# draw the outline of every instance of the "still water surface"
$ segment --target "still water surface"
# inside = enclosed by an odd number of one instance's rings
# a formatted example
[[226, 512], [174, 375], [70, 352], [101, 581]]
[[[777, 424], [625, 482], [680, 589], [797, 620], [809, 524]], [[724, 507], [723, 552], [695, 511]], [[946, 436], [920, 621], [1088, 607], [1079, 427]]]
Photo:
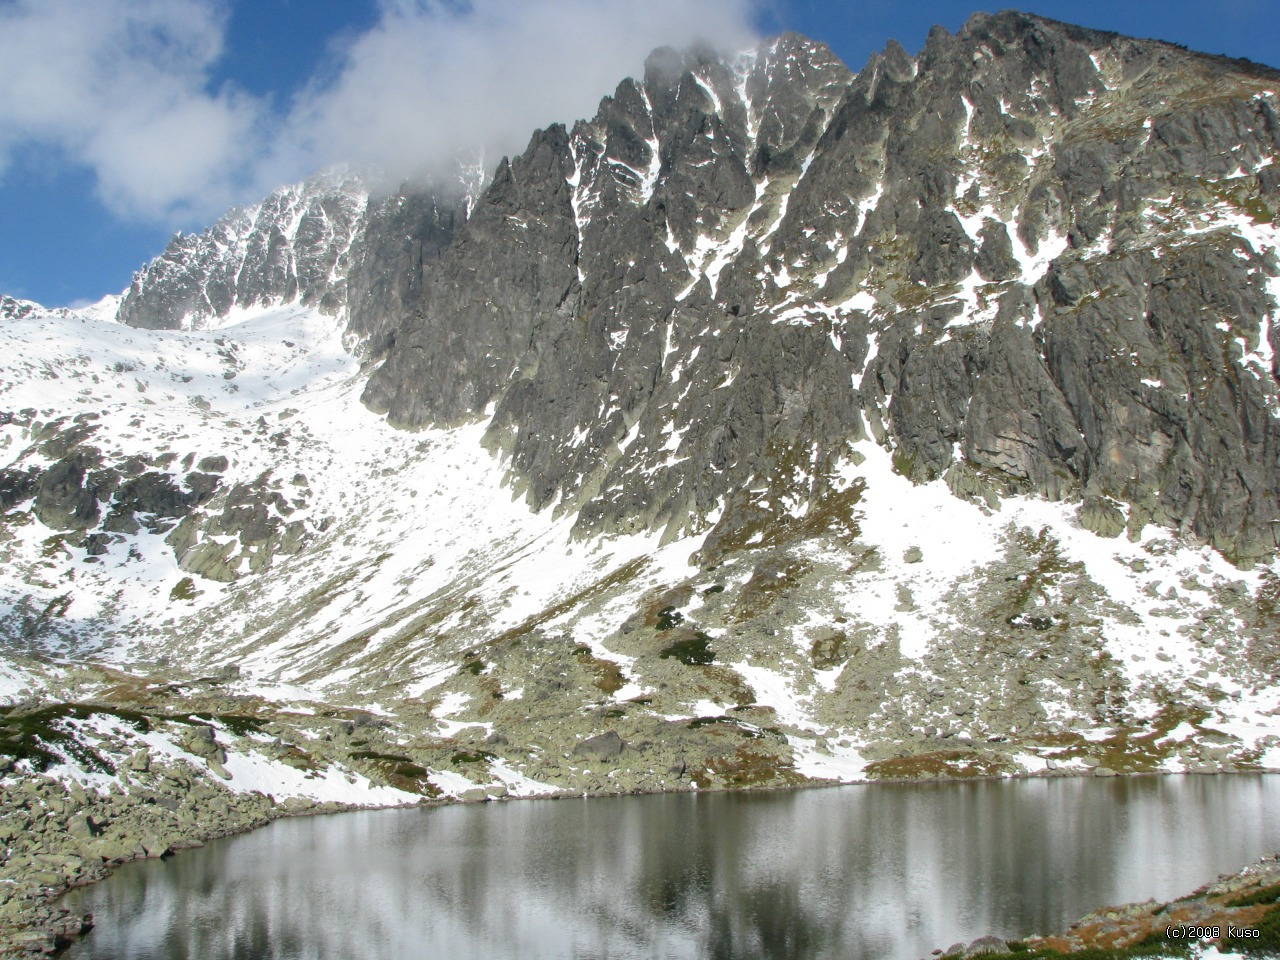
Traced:
[[654, 796], [457, 806], [424, 810], [366, 812], [285, 821], [172, 858], [129, 865], [103, 883], [72, 895], [97, 918], [97, 929], [67, 955], [78, 960], [385, 960], [535, 958], [921, 958], [935, 948], [993, 932], [1010, 938], [1056, 930], [1098, 906], [1152, 897], [1170, 899], [1264, 854], [1280, 851], [1280, 776], [1015, 781], [940, 785], [881, 785], [787, 792]]

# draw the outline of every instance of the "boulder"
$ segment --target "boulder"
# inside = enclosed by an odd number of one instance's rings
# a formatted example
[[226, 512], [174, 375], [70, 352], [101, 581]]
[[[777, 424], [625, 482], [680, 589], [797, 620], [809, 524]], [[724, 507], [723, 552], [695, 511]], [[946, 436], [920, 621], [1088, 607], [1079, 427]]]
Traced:
[[620, 755], [627, 745], [616, 731], [610, 731], [591, 737], [575, 745], [572, 752], [574, 756], [600, 761], [612, 760]]

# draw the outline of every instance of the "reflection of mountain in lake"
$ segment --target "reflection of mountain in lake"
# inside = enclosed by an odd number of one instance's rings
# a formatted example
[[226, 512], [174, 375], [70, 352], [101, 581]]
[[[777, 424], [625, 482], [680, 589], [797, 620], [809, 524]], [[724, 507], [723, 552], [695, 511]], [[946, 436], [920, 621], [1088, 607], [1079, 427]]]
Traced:
[[825, 957], [914, 960], [936, 947], [990, 933], [1012, 936], [1055, 930], [1100, 904], [1178, 895], [1280, 845], [1280, 824], [1265, 814], [1280, 800], [1280, 780], [1244, 776], [1212, 779], [1057, 780], [863, 788], [762, 794], [640, 797], [584, 803], [573, 800], [344, 816], [285, 822], [163, 862], [128, 866], [102, 885], [77, 894], [98, 919], [99, 928], [68, 955], [76, 960], [275, 957], [458, 958], [636, 958]]

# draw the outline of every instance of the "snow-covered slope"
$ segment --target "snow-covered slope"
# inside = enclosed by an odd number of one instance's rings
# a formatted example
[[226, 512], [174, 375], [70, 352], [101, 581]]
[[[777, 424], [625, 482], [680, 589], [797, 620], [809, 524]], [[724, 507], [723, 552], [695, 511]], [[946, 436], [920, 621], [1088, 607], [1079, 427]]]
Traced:
[[[1105, 540], [1080, 527], [1073, 508], [1032, 497], [1007, 498], [997, 511], [957, 500], [942, 481], [915, 485], [894, 471], [887, 451], [866, 440], [840, 468], [849, 510], [783, 551], [767, 529], [715, 567], [696, 566], [702, 535], [662, 543], [658, 534], [574, 538], [573, 516], [533, 510], [512, 495], [504, 462], [481, 446], [487, 423], [410, 432], [393, 429], [358, 402], [363, 379], [334, 318], [297, 305], [243, 312], [215, 331], [143, 331], [72, 314], [33, 313], [4, 325], [0, 381], [20, 416], [5, 425], [2, 446], [9, 470], [47, 464], [49, 443], [80, 427], [108, 465], [141, 458], [180, 489], [199, 461], [223, 456], [217, 494], [196, 509], [217, 516], [228, 492], [249, 484], [273, 492], [269, 510], [304, 530], [294, 550], [255, 570], [256, 543], [210, 533], [211, 541], [235, 543], [236, 580], [221, 583], [183, 571], [166, 541], [185, 519], [106, 535], [101, 552], [21, 509], [5, 514], [3, 622], [8, 648], [3, 677], [5, 700], [101, 697], [127, 675], [146, 682], [117, 705], [175, 708], [155, 687], [237, 668], [209, 697], [228, 708], [306, 726], [320, 703], [386, 713], [389, 753], [427, 759], [431, 780], [451, 793], [489, 782], [608, 785], [576, 746], [606, 728], [622, 733], [624, 784], [651, 787], [750, 780], [761, 763], [802, 776], [842, 779], [911, 772], [896, 755], [906, 746], [940, 770], [1003, 772], [1146, 760], [1168, 770], [1226, 757], [1275, 765], [1279, 700], [1254, 612], [1275, 594], [1270, 570], [1239, 571], [1209, 549], [1184, 546], [1150, 525], [1139, 541]], [[721, 756], [722, 727], [752, 748]], [[327, 762], [361, 765], [324, 747]], [[451, 759], [484, 748], [485, 762]]]

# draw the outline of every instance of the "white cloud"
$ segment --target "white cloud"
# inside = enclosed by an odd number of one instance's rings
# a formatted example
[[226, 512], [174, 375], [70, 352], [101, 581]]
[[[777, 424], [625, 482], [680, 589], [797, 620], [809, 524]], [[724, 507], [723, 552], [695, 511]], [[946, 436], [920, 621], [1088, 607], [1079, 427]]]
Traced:
[[0, 170], [13, 149], [30, 144], [52, 147], [95, 172], [101, 197], [120, 215], [171, 222], [214, 216], [234, 200], [251, 199], [273, 186], [337, 161], [374, 166], [396, 179], [443, 170], [457, 153], [483, 148], [490, 157], [521, 150], [534, 128], [593, 114], [597, 101], [624, 77], [641, 71], [645, 55], [658, 44], [683, 45], [701, 37], [730, 49], [750, 42], [751, 0], [383, 0], [377, 25], [338, 48], [318, 79], [281, 114], [233, 87], [212, 88], [211, 73], [222, 52], [228, 8], [215, 0], [0, 0], [0, 31], [5, 47], [0, 63]]
[[601, 96], [612, 91], [620, 79], [640, 72], [646, 55], [655, 47], [706, 38], [732, 48], [750, 42], [748, 0], [539, 0], [477, 0], [467, 5], [402, 0], [385, 6], [381, 23], [350, 45], [338, 80], [303, 99], [293, 118], [298, 141], [309, 138], [320, 159], [383, 164], [396, 176], [437, 169], [461, 148], [484, 148], [489, 157], [521, 150], [535, 128], [592, 115]]
[[17, 0], [0, 6], [0, 34], [4, 39], [4, 56], [0, 60], [0, 164], [15, 147], [33, 144], [59, 149], [70, 159], [94, 169], [103, 199], [116, 211], [144, 218], [171, 218], [227, 201], [252, 161], [252, 142], [263, 115], [260, 104], [232, 90], [208, 90], [209, 70], [220, 55], [226, 11], [213, 3], [188, 0]]

